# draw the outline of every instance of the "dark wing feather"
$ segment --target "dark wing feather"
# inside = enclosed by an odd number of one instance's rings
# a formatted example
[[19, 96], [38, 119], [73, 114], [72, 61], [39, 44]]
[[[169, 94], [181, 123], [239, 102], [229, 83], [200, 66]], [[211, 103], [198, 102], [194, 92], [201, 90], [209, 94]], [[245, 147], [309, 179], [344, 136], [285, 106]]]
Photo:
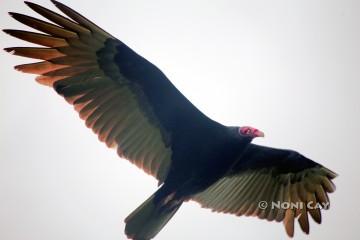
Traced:
[[[321, 212], [319, 208], [311, 209], [311, 206], [322, 206], [326, 210], [329, 206], [329, 200], [327, 193], [335, 192], [335, 186], [331, 180], [337, 176], [335, 173], [296, 152], [289, 150], [282, 150], [250, 144], [242, 158], [231, 170], [227, 175], [205, 190], [192, 198], [206, 208], [210, 208], [217, 212], [231, 213], [238, 215], [254, 216], [271, 221], [275, 220], [279, 222], [282, 221], [289, 236], [293, 236], [294, 232], [294, 219], [298, 218], [299, 223], [301, 228], [305, 233], [309, 233], [309, 228], [308, 213], [316, 222], [321, 223]], [[288, 208], [278, 208], [276, 204], [282, 204], [285, 202], [295, 204]], [[267, 203], [267, 207], [263, 209], [258, 206], [263, 200]], [[276, 203], [271, 207], [272, 202]]]
[[[107, 146], [116, 148], [119, 155], [126, 158], [148, 173], [156, 177], [160, 183], [164, 181], [172, 161], [172, 150], [171, 140], [184, 130], [191, 131], [199, 125], [212, 121], [195, 108], [171, 83], [158, 68], [137, 54], [124, 44], [70, 8], [56, 1], [52, 1], [68, 18], [33, 3], [25, 2], [29, 7], [54, 23], [47, 22], [31, 17], [16, 13], [10, 13], [15, 19], [46, 34], [35, 33], [18, 30], [4, 30], [7, 34], [27, 41], [44, 46], [44, 48], [7, 48], [6, 50], [16, 55], [44, 60], [40, 62], [16, 66], [16, 70], [39, 75], [36, 79], [39, 83], [52, 87], [70, 103], [74, 105], [80, 116]], [[176, 123], [180, 123], [181, 127], [177, 127]]]

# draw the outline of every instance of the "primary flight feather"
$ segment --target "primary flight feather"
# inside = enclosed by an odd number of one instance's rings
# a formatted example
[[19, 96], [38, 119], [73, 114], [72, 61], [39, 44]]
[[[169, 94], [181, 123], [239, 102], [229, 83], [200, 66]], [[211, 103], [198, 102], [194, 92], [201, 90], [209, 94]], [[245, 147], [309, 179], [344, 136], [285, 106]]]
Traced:
[[[331, 180], [337, 176], [334, 172], [294, 151], [277, 149], [251, 144], [252, 138], [265, 136], [260, 130], [248, 126], [238, 127], [228, 127], [210, 119], [196, 108], [167, 78], [161, 70], [135, 52], [126, 45], [75, 11], [59, 2], [53, 0], [54, 5], [63, 12], [67, 17], [33, 3], [25, 2], [29, 7], [53, 23], [17, 13], [9, 14], [18, 21], [43, 33], [7, 29], [3, 31], [15, 37], [44, 47], [13, 47], [4, 49], [15, 55], [43, 60], [39, 62], [15, 66], [17, 70], [38, 75], [35, 79], [41, 84], [53, 87], [55, 91], [71, 103], [89, 128], [97, 134], [100, 141], [105, 142], [107, 146], [115, 148], [120, 156], [129, 160], [159, 181], [159, 189], [125, 219], [126, 224], [125, 233], [130, 238], [138, 240], [152, 239], [161, 230], [176, 212], [184, 201], [193, 200], [214, 211], [249, 216], [254, 216], [271, 221], [283, 222], [288, 236], [294, 236], [294, 220], [297, 219], [303, 232], [309, 233], [309, 214], [316, 222], [321, 223], [321, 210], [330, 208], [328, 194], [335, 190], [335, 186]], [[279, 204], [284, 207], [263, 207], [264, 202], [268, 204]]]

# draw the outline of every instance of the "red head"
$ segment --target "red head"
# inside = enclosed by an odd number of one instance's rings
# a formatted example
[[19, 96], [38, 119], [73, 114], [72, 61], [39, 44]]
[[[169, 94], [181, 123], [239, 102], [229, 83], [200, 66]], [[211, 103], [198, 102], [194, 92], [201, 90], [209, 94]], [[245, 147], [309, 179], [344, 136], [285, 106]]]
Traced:
[[245, 136], [252, 137], [250, 138], [260, 137], [264, 137], [264, 133], [261, 131], [255, 128], [248, 126], [242, 126], [241, 128], [240, 126], [238, 132], [239, 130], [240, 135]]

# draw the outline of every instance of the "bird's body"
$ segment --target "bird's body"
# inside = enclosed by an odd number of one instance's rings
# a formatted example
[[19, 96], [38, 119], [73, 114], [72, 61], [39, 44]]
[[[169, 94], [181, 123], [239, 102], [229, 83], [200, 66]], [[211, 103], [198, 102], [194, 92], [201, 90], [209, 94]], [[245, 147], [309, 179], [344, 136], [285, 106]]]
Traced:
[[[190, 196], [204, 190], [225, 175], [239, 159], [242, 153], [239, 149], [245, 151], [246, 147], [250, 142], [250, 139], [242, 138], [235, 135], [236, 129], [229, 128], [221, 126], [218, 130], [211, 133], [204, 133], [205, 138], [198, 139], [194, 138], [188, 138], [188, 143], [178, 143], [182, 146], [181, 151], [174, 153], [174, 163], [170, 169], [168, 178], [165, 180], [165, 184], [172, 186], [176, 189], [180, 195]], [[201, 143], [200, 148], [198, 144], [192, 145], [194, 140]]]
[[172, 146], [172, 163], [164, 183], [167, 189], [171, 189], [178, 192], [179, 196], [186, 197], [205, 189], [226, 173], [240, 154], [239, 149], [245, 149], [252, 139], [237, 134], [237, 128], [224, 126], [208, 118], [197, 109], [181, 92], [177, 90], [161, 71], [155, 66], [140, 56], [136, 54], [124, 44], [116, 40], [108, 40], [105, 44], [105, 48], [98, 53], [100, 64], [108, 75], [111, 76], [111, 71], [107, 72], [106, 60], [103, 66], [101, 63], [102, 55], [107, 55], [107, 51], [111, 51], [115, 46], [117, 53], [114, 57], [116, 63], [119, 69], [127, 69], [121, 73], [126, 77], [133, 79], [140, 87], [133, 89], [142, 99], [141, 103], [149, 103], [139, 107], [152, 118], [151, 121], [158, 126], [162, 126], [162, 135], [166, 142]]
[[123, 43], [70, 8], [56, 1], [52, 1], [68, 18], [35, 4], [26, 2], [33, 10], [54, 23], [50, 23], [18, 13], [10, 13], [16, 20], [46, 34], [15, 30], [3, 30], [10, 35], [45, 47], [46, 48], [20, 47], [4, 49], [12, 54], [43, 60], [40, 62], [16, 66], [16, 70], [39, 75], [36, 79], [39, 83], [52, 87], [71, 104], [85, 121], [87, 127], [91, 128], [107, 146], [116, 148], [119, 155], [127, 159], [157, 179], [160, 185], [159, 189], [125, 219], [126, 225], [125, 231], [128, 237], [139, 240], [151, 239], [160, 231], [176, 212], [184, 201], [193, 200], [214, 211], [257, 217], [271, 221], [283, 222], [288, 235], [294, 236], [294, 220], [298, 219], [301, 228], [305, 233], [309, 233], [308, 214], [317, 222], [321, 223], [321, 212], [319, 208], [289, 208], [283, 209], [261, 208], [260, 202], [304, 203], [316, 203], [328, 208], [329, 201], [327, 193], [335, 191], [335, 187], [331, 180], [337, 176], [334, 172], [294, 151], [271, 148], [252, 144], [253, 138], [265, 136], [261, 131], [250, 127], [231, 127], [225, 126], [209, 118], [195, 107], [167, 78], [163, 72]]

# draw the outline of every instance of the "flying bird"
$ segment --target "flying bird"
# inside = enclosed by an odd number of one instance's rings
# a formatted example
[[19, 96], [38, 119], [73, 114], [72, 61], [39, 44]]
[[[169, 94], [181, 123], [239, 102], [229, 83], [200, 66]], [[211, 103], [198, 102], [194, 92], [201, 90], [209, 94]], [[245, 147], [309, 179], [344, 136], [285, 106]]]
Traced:
[[[3, 32], [15, 37], [43, 47], [11, 47], [4, 50], [15, 55], [36, 59], [40, 62], [19, 65], [14, 68], [20, 71], [38, 75], [35, 81], [52, 88], [72, 105], [86, 124], [108, 147], [115, 148], [119, 156], [128, 160], [158, 180], [159, 186], [156, 192], [151, 196], [125, 219], [125, 233], [128, 238], [139, 240], [153, 239], [177, 211], [184, 202], [191, 200], [198, 202], [202, 207], [211, 209], [216, 212], [228, 213], [240, 216], [254, 216], [271, 221], [283, 222], [287, 234], [292, 237], [294, 233], [294, 220], [298, 221], [303, 232], [309, 233], [309, 214], [316, 223], [321, 223], [321, 211], [329, 208], [328, 193], [334, 192], [335, 186], [332, 181], [338, 174], [294, 151], [272, 148], [251, 143], [254, 138], [264, 136], [263, 132], [255, 128], [247, 126], [236, 127], [223, 125], [209, 118], [193, 105], [169, 80], [161, 70], [131, 49], [127, 45], [70, 8], [59, 2], [52, 0], [53, 4], [64, 14], [59, 14], [41, 6], [30, 2], [25, 2], [30, 8], [48, 20], [49, 22], [18, 13], [10, 12], [11, 16], [18, 21], [41, 32], [7, 29]], [[262, 203], [274, 205], [266, 207]]]

